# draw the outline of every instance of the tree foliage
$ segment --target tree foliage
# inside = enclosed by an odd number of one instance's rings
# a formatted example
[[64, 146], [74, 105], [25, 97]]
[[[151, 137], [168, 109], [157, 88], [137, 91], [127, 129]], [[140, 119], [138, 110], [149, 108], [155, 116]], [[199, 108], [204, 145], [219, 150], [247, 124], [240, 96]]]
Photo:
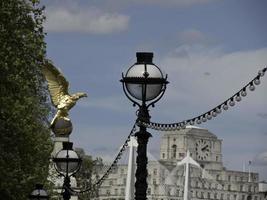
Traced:
[[23, 200], [27, 199], [27, 195], [33, 190], [36, 183], [46, 183], [48, 172], [49, 159], [52, 148], [52, 144], [49, 131], [46, 124], [49, 108], [49, 104], [46, 103], [47, 93], [40, 67], [44, 62], [45, 58], [45, 47], [43, 27], [42, 23], [44, 22], [43, 9], [39, 6], [39, 2], [35, 0], [4, 0], [0, 2], [0, 104], [1, 106], [0, 113], [0, 199]]
[[[94, 160], [91, 155], [86, 155], [83, 149], [79, 148], [76, 148], [75, 150], [78, 154], [81, 159], [82, 157], [82, 162], [80, 170], [75, 175], [75, 177], [77, 181], [77, 186], [82, 190], [86, 188], [92, 188], [92, 186], [95, 182], [96, 180], [94, 179], [96, 175], [97, 171], [95, 168], [99, 168], [104, 166], [102, 159], [100, 157], [96, 157]], [[91, 199], [92, 195], [91, 197], [92, 193], [94, 196], [97, 192], [98, 191], [93, 191], [91, 192], [93, 193], [89, 192], [79, 195], [80, 198], [83, 199]]]

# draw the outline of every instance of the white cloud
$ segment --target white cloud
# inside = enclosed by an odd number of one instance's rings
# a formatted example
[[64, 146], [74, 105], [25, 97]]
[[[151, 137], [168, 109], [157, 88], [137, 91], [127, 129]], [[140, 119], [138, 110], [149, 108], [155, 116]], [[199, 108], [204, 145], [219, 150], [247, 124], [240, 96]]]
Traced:
[[[203, 4], [208, 3], [216, 0], [164, 0], [166, 1], [158, 0], [148, 0], [144, 2], [147, 2], [155, 4], [161, 4], [170, 5], [185, 6], [189, 6], [197, 4]], [[140, 0], [135, 0], [138, 2], [140, 2]]]
[[113, 12], [114, 13], [105, 12], [94, 7], [86, 7], [88, 6], [82, 7], [77, 5], [75, 6], [66, 6], [68, 7], [60, 6], [51, 6], [46, 8], [46, 14], [47, 20], [45, 24], [45, 27], [48, 32], [76, 32], [96, 34], [106, 34], [123, 31], [127, 29], [129, 21], [129, 16], [128, 16]]
[[259, 154], [255, 157], [253, 162], [257, 165], [260, 165], [267, 166], [267, 151], [266, 151], [264, 152], [263, 152]]
[[216, 1], [219, 1], [217, 0], [163, 0], [126, 0], [128, 1], [122, 0], [115, 0], [111, 1], [108, 1], [107, 3], [115, 5], [118, 7], [119, 6], [131, 5], [135, 4], [150, 5], [168, 6], [175, 6], [180, 7], [191, 6], [200, 4], [204, 4]]
[[[104, 97], [100, 99], [89, 98], [84, 101], [80, 102], [79, 106], [86, 108], [90, 108], [105, 109], [118, 112], [130, 112], [130, 109], [125, 110], [125, 108], [129, 108], [129, 103], [125, 101], [125, 97], [121, 95], [122, 96], [112, 96]], [[125, 106], [122, 106], [123, 102], [125, 102]]]
[[[212, 108], [211, 105], [215, 106], [228, 98], [240, 89], [257, 75], [259, 70], [266, 66], [267, 60], [267, 48], [248, 51], [240, 51], [229, 53], [225, 53], [219, 48], [209, 48], [198, 45], [185, 45], [178, 48], [165, 57], [161, 59], [159, 66], [169, 74], [169, 79], [170, 83], [167, 88], [165, 101], [170, 101], [162, 106], [166, 106], [167, 111], [170, 106], [172, 110], [176, 108], [177, 103], [189, 103], [201, 110], [204, 107]], [[248, 92], [248, 98], [254, 95], [257, 96], [247, 105], [250, 107], [265, 108], [267, 96], [265, 92], [267, 85], [266, 77], [262, 77], [262, 84], [257, 87], [254, 93]], [[176, 112], [181, 113], [180, 107]], [[194, 111], [194, 106], [189, 109]], [[264, 112], [264, 110], [259, 110], [259, 112]]]
[[208, 36], [202, 32], [196, 29], [190, 29], [186, 30], [178, 32], [177, 37], [179, 43], [184, 44], [206, 44], [204, 45], [210, 44], [214, 42], [210, 36]]

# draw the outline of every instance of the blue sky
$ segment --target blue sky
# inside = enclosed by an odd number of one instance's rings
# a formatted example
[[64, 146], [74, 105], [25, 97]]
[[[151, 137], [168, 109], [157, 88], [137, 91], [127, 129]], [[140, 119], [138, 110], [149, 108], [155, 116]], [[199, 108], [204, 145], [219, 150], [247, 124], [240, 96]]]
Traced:
[[[154, 62], [168, 75], [170, 83], [164, 96], [151, 111], [152, 121], [171, 123], [194, 117], [212, 108], [222, 102], [236, 92], [248, 82], [257, 75], [258, 71], [267, 65], [267, 15], [265, 10], [267, 2], [263, 0], [136, 0], [97, 0], [93, 1], [47, 0], [42, 2], [46, 7], [46, 14], [47, 20], [45, 26], [48, 58], [52, 60], [56, 66], [60, 68], [70, 83], [71, 92], [83, 91], [88, 94], [88, 99], [82, 99], [70, 113], [74, 128], [71, 138], [75, 146], [84, 148], [87, 153], [111, 160], [127, 136], [136, 118], [135, 114], [136, 110], [125, 96], [120, 81], [122, 72], [126, 71], [136, 60], [135, 53], [139, 51], [149, 51], [154, 52]], [[266, 123], [267, 119], [267, 78], [263, 77], [260, 85], [237, 105], [207, 123], [200, 125], [217, 135], [223, 142], [224, 164], [228, 169], [241, 170], [243, 163], [252, 160], [252, 169], [259, 172], [261, 179], [267, 180], [267, 149], [266, 145], [267, 137]], [[148, 152], [158, 158], [160, 138], [160, 132], [151, 131], [154, 137], [150, 139]]]

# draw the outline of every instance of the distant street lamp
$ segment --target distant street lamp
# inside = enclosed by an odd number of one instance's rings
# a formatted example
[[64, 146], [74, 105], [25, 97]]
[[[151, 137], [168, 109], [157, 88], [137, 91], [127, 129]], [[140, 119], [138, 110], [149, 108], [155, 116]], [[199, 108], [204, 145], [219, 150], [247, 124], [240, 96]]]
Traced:
[[55, 158], [53, 158], [53, 162], [55, 163], [55, 168], [59, 174], [63, 176], [64, 177], [64, 181], [63, 185], [64, 191], [62, 194], [64, 200], [69, 200], [71, 197], [71, 193], [70, 188], [71, 186], [70, 181], [70, 177], [74, 175], [75, 173], [79, 171], [81, 164], [81, 160], [78, 156], [76, 152], [72, 149], [73, 143], [69, 142], [63, 142], [63, 149], [56, 154]]
[[[123, 85], [123, 90], [128, 99], [134, 103], [134, 106], [137, 105], [139, 106], [137, 122], [142, 122], [149, 123], [150, 121], [149, 111], [148, 110], [149, 106], [154, 106], [155, 103], [160, 100], [166, 90], [166, 86], [168, 83], [166, 74], [165, 78], [159, 67], [156, 66], [152, 61], [153, 53], [149, 52], [136, 52], [137, 62], [127, 70], [125, 77], [122, 73], [122, 77], [121, 81]], [[135, 200], [146, 200], [147, 183], [147, 145], [149, 137], [152, 135], [146, 131], [146, 127], [141, 123], [139, 125], [140, 129], [135, 135], [137, 138], [138, 145], [137, 152], [137, 167], [136, 171], [135, 196]]]
[[48, 194], [47, 193], [43, 188], [43, 185], [41, 184], [36, 184], [35, 188], [29, 196], [29, 199], [32, 200], [48, 200], [49, 198]]

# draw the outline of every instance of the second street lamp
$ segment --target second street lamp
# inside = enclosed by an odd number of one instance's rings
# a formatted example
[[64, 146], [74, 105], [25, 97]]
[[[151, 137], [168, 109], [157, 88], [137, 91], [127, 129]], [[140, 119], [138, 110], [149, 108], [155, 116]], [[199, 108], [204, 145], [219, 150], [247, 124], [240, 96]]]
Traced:
[[146, 127], [142, 123], [150, 123], [150, 118], [148, 110], [149, 106], [154, 106], [155, 103], [160, 100], [166, 90], [166, 86], [168, 83], [167, 78], [167, 74], [164, 78], [162, 71], [152, 61], [153, 57], [153, 53], [149, 52], [136, 52], [137, 62], [127, 70], [125, 77], [124, 74], [121, 81], [123, 85], [123, 90], [128, 99], [134, 103], [134, 104], [139, 106], [137, 122], [141, 122], [139, 125], [140, 129], [135, 135], [137, 138], [138, 145], [137, 152], [137, 167], [136, 171], [135, 196], [135, 200], [143, 200], [147, 199], [146, 196], [147, 186], [147, 146], [148, 140], [151, 135], [150, 133], [146, 131]]
[[72, 149], [73, 143], [69, 142], [63, 142], [63, 149], [56, 154], [55, 158], [53, 158], [53, 162], [55, 163], [55, 168], [59, 174], [60, 173], [64, 178], [64, 182], [63, 184], [64, 192], [62, 193], [63, 197], [64, 200], [69, 200], [71, 197], [70, 186], [70, 177], [74, 175], [75, 173], [79, 171], [81, 163], [81, 159], [78, 156], [76, 152]]
[[35, 188], [31, 193], [29, 196], [29, 199], [32, 200], [48, 200], [49, 198], [48, 194], [47, 193], [43, 188], [43, 185], [41, 184], [36, 184]]

